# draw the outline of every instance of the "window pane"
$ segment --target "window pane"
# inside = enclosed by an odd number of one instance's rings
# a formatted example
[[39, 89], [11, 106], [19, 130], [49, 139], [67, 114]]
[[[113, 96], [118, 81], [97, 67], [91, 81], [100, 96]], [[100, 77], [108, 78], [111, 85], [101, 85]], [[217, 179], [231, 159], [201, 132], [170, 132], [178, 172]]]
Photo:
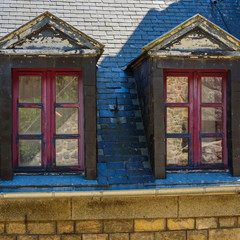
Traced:
[[202, 138], [201, 144], [202, 158], [202, 164], [211, 164], [222, 163], [222, 139], [220, 138]]
[[188, 108], [186, 107], [168, 107], [167, 110], [167, 133], [187, 133], [188, 131]]
[[41, 76], [19, 76], [19, 103], [41, 103]]
[[41, 134], [41, 109], [39, 108], [19, 108], [19, 134], [25, 135], [30, 134]]
[[76, 76], [56, 76], [56, 102], [59, 103], [74, 103], [78, 102], [78, 77]]
[[204, 133], [217, 133], [222, 132], [222, 108], [218, 107], [219, 108], [207, 107], [202, 107], [201, 110], [201, 132]]
[[74, 166], [78, 165], [78, 139], [57, 139], [56, 142], [56, 165], [59, 166]]
[[167, 97], [166, 101], [169, 103], [187, 103], [188, 101], [188, 77], [167, 77]]
[[205, 103], [221, 103], [222, 101], [222, 77], [202, 77], [201, 80], [201, 88], [202, 102]]
[[167, 138], [167, 165], [175, 165], [184, 166], [188, 165], [188, 138]]
[[41, 140], [19, 140], [19, 166], [41, 166]]
[[78, 108], [57, 108], [55, 109], [56, 123], [56, 134], [78, 134]]

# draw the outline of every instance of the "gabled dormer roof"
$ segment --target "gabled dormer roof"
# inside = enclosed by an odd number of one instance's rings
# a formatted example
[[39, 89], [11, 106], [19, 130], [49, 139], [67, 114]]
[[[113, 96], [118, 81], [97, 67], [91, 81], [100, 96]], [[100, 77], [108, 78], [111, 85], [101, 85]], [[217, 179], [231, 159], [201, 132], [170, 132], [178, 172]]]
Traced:
[[197, 14], [160, 37], [150, 43], [142, 48], [142, 53], [128, 65], [128, 70], [132, 66], [137, 62], [141, 61], [147, 56], [209, 56], [228, 57], [240, 57], [240, 41], [236, 38], [224, 30], [202, 16]]
[[46, 12], [32, 20], [11, 33], [1, 39], [0, 40], [0, 50], [2, 54], [69, 54], [92, 55], [96, 55], [100, 56], [102, 54], [104, 45], [93, 39], [70, 25], [52, 14], [48, 12]]

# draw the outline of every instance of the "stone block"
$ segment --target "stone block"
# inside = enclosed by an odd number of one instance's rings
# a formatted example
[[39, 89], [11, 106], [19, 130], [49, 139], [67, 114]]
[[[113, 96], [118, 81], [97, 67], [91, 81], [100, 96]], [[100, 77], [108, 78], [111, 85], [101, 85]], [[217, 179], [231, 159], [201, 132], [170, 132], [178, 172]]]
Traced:
[[170, 230], [175, 230], [190, 229], [194, 229], [194, 218], [190, 218], [180, 219], [174, 218], [176, 219], [168, 219], [167, 222], [167, 228]]
[[183, 196], [179, 197], [179, 217], [204, 217], [225, 216], [235, 216], [240, 215], [240, 195], [206, 195], [204, 196]]
[[70, 199], [53, 199], [4, 199], [0, 200], [0, 221], [25, 221], [25, 215], [28, 221], [37, 221], [48, 220], [46, 221], [55, 220], [67, 220], [71, 219]]
[[197, 230], [193, 231], [187, 231], [187, 239], [190, 240], [206, 240], [208, 239], [208, 235], [207, 230]]
[[79, 233], [101, 233], [102, 229], [102, 225], [101, 221], [77, 221], [76, 224], [76, 232]]
[[17, 240], [38, 240], [38, 237], [37, 236], [25, 235], [21, 235], [19, 236], [18, 236]]
[[170, 217], [174, 218], [177, 217], [177, 208], [178, 206], [177, 201], [177, 197], [165, 197], [157, 196], [153, 197], [110, 197], [102, 198], [101, 201], [97, 199], [87, 198], [72, 198], [72, 220], [97, 219], [112, 219], [147, 218], [165, 218]]
[[155, 233], [155, 240], [186, 240], [186, 235], [185, 231], [170, 231], [172, 232], [168, 231], [170, 232], [159, 232]]
[[199, 229], [206, 229], [217, 228], [217, 218], [213, 217], [208, 217], [210, 218], [196, 218], [196, 228]]
[[82, 239], [81, 235], [73, 234], [75, 235], [62, 235], [62, 240], [82, 240]]
[[130, 233], [130, 240], [154, 240], [154, 233]]
[[166, 222], [166, 220], [164, 219], [135, 219], [134, 222], [134, 231], [140, 232], [141, 231], [158, 231], [165, 230]]
[[133, 220], [108, 220], [104, 221], [104, 232], [132, 232], [133, 230]]
[[83, 234], [82, 236], [82, 240], [108, 240], [108, 235], [106, 234]]
[[3, 234], [4, 232], [4, 223], [0, 223], [0, 234]]
[[7, 222], [6, 225], [6, 233], [9, 234], [25, 234], [26, 232], [26, 226], [24, 222]]
[[[0, 239], [3, 240], [16, 240], [16, 236], [6, 236], [2, 235]], [[27, 240], [34, 240], [32, 239], [26, 239]], [[37, 240], [37, 238], [33, 239], [36, 240]], [[19, 239], [22, 240], [23, 240], [23, 239]], [[24, 240], [25, 240], [25, 239], [24, 239]]]
[[109, 240], [129, 240], [129, 233], [112, 233], [114, 234], [109, 234]]
[[57, 235], [49, 235], [45, 236], [39, 236], [39, 240], [61, 240], [61, 236]]
[[58, 221], [57, 224], [57, 233], [60, 234], [69, 233], [73, 233], [74, 231], [74, 221]]
[[221, 228], [226, 227], [236, 227], [237, 225], [237, 217], [220, 217], [219, 220], [219, 225]]
[[240, 228], [232, 228], [230, 229], [219, 229], [209, 230], [209, 240], [235, 240], [240, 239]]
[[54, 234], [56, 233], [56, 229], [55, 222], [31, 222], [27, 223], [27, 232], [31, 234]]

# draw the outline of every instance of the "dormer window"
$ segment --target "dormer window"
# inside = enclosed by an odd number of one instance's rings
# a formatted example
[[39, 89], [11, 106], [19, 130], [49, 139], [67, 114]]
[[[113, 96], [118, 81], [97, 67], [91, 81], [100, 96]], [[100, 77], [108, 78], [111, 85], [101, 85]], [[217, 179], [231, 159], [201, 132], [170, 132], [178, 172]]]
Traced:
[[230, 170], [234, 176], [240, 176], [239, 159], [240, 152], [238, 147], [239, 143], [239, 93], [234, 91], [238, 85], [240, 72], [239, 68], [240, 46], [240, 41], [199, 14], [189, 19], [172, 30], [144, 47], [142, 53], [128, 65], [127, 70], [133, 71], [137, 84], [142, 108], [142, 112], [153, 170], [156, 178], [165, 178], [167, 171], [193, 171]]
[[228, 164], [227, 159], [227, 148], [226, 115], [227, 111], [226, 106], [226, 71], [222, 70], [172, 70], [168, 69], [164, 70], [165, 90], [165, 105], [166, 115], [165, 119], [166, 133], [166, 169], [178, 169], [179, 167], [187, 169], [200, 169], [198, 168], [210, 169], [214, 167], [220, 169], [226, 168]]
[[12, 127], [7, 128], [3, 135], [5, 139], [4, 143], [5, 157], [1, 158], [0, 169], [0, 175], [3, 180], [12, 179], [13, 173], [40, 172], [63, 172], [70, 171], [84, 175], [88, 179], [97, 179], [97, 122], [96, 89], [96, 64], [103, 51], [103, 45], [48, 12], [46, 12], [4, 37], [0, 41], [0, 56], [4, 71], [2, 76], [6, 81], [6, 86], [12, 92], [1, 106], [5, 109], [13, 109], [8, 115], [9, 122], [12, 122]]

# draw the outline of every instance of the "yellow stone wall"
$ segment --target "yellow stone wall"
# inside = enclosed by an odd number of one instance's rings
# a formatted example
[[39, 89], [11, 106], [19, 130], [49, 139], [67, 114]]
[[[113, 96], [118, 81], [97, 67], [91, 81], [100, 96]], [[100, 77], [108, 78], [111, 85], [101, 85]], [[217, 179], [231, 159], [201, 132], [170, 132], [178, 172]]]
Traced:
[[228, 194], [224, 195], [159, 196], [125, 197], [114, 197], [94, 198], [84, 197], [80, 198], [44, 199], [0, 199], [0, 240], [96, 240], [160, 240], [164, 239], [169, 240], [235, 240], [240, 239], [240, 196], [236, 194]]

